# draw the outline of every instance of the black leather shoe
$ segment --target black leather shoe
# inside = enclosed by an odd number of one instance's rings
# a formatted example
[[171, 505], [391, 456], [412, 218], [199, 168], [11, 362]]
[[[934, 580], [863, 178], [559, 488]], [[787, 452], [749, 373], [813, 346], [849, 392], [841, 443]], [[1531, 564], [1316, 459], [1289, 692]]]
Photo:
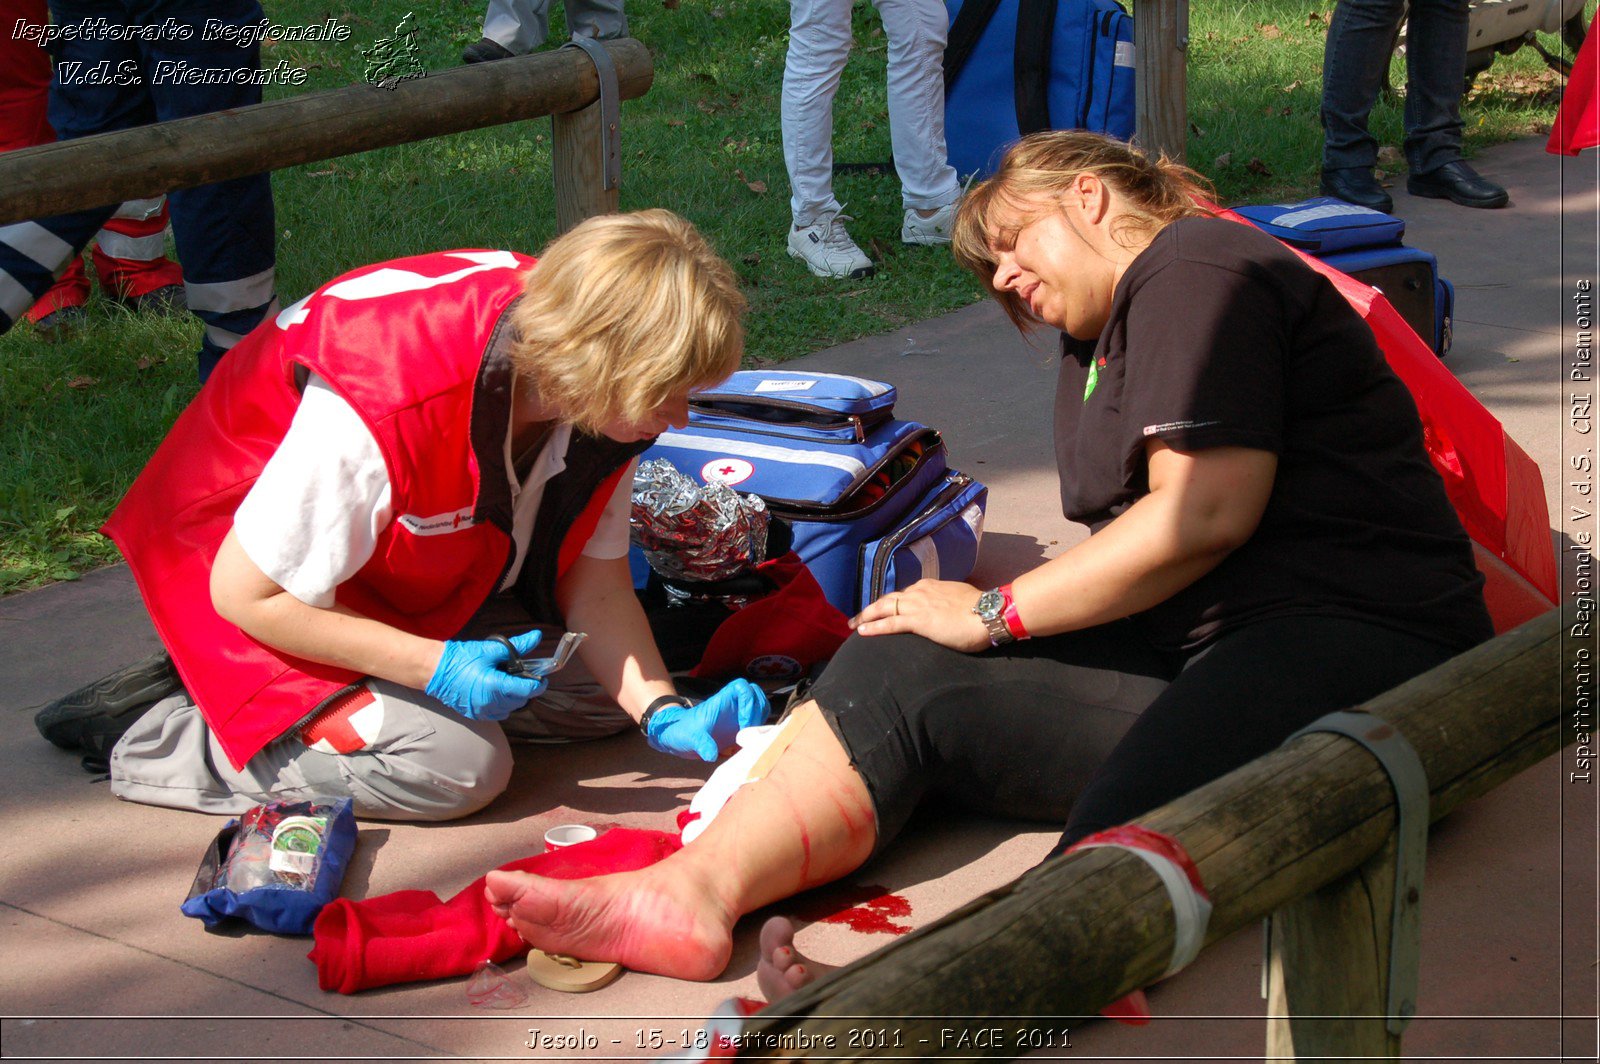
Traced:
[[463, 51], [462, 60], [464, 64], [472, 64], [497, 60], [514, 57], [516, 54], [498, 43], [485, 37], [470, 45]]
[[34, 718], [41, 735], [56, 746], [104, 756], [148, 706], [180, 689], [181, 684], [169, 656], [161, 651], [41, 707]]
[[1431, 198], [1442, 198], [1467, 207], [1491, 209], [1505, 206], [1509, 199], [1508, 192], [1503, 188], [1481, 177], [1465, 161], [1456, 160], [1423, 174], [1411, 173], [1407, 179], [1407, 190], [1413, 195]]
[[1393, 212], [1393, 201], [1389, 194], [1385, 192], [1369, 168], [1356, 167], [1324, 170], [1321, 176], [1320, 190], [1322, 195], [1334, 197], [1352, 204], [1387, 213]]

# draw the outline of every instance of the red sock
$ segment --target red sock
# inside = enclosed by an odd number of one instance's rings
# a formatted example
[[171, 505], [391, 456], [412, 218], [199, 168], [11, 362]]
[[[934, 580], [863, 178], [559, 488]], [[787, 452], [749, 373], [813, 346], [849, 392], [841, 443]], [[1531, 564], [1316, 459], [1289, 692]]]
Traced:
[[[528, 945], [490, 908], [481, 878], [444, 903], [431, 891], [409, 890], [360, 901], [337, 899], [324, 908], [313, 927], [314, 947], [307, 957], [317, 964], [320, 989], [348, 994], [395, 983], [428, 980], [468, 974], [486, 960], [498, 963], [526, 952]], [[540, 854], [501, 866], [501, 870], [530, 872], [552, 878], [575, 879], [648, 867], [681, 848], [679, 836], [671, 833], [615, 827], [591, 841]]]

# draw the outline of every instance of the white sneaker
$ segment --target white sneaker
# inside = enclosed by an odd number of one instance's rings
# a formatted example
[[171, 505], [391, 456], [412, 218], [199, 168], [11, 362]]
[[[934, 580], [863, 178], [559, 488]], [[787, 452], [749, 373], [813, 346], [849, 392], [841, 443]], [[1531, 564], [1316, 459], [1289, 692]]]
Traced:
[[816, 224], [801, 228], [791, 227], [787, 241], [789, 255], [804, 262], [811, 273], [819, 277], [834, 279], [860, 278], [870, 276], [875, 272], [873, 263], [852, 240], [843, 223], [851, 219], [848, 215], [837, 214], [823, 218]]
[[952, 230], [959, 202], [955, 201], [940, 208], [930, 217], [921, 217], [915, 209], [907, 208], [904, 212], [901, 239], [905, 244], [920, 245], [944, 245], [950, 243]]

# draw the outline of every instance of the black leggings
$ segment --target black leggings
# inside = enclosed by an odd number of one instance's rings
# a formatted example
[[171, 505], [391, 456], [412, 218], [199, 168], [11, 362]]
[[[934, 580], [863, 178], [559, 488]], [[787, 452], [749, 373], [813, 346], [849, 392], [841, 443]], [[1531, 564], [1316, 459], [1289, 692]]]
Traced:
[[1277, 747], [1290, 734], [1326, 713], [1359, 704], [1447, 660], [1460, 650], [1361, 620], [1300, 614], [1265, 620], [1228, 632], [1187, 660], [1155, 651], [1131, 621], [1042, 638], [974, 655], [952, 651], [917, 636], [851, 637], [811, 692], [873, 796], [880, 849], [895, 837], [925, 794], [941, 794], [978, 811], [1067, 824], [1058, 850], [1093, 832], [1131, 820]]

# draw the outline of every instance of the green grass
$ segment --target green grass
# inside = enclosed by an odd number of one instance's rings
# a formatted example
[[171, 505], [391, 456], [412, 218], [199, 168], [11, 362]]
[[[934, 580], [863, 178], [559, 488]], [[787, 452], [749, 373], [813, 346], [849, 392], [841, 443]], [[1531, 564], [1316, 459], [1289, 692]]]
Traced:
[[[651, 48], [657, 76], [649, 95], [623, 106], [624, 210], [663, 205], [695, 221], [736, 269], [751, 305], [747, 356], [754, 365], [775, 362], [954, 309], [979, 298], [978, 288], [939, 250], [899, 245], [899, 187], [891, 173], [848, 173], [835, 181], [857, 238], [881, 264], [875, 278], [844, 283], [815, 280], [784, 253], [789, 205], [777, 112], [789, 8], [782, 0], [643, 0], [630, 5], [631, 32]], [[94, 533], [194, 391], [193, 358], [200, 329], [192, 317], [137, 319], [95, 300], [88, 326], [69, 342], [49, 344], [24, 325], [0, 341], [0, 594], [65, 579], [116, 559], [114, 547]], [[535, 251], [554, 235], [548, 121], [503, 126], [280, 171], [274, 177], [278, 238], [278, 290], [286, 304], [355, 265], [431, 249], [479, 245]], [[1264, 201], [1313, 192], [1320, 141], [1317, 111], [1323, 43], [1332, 4], [1261, 0], [1247, 4], [1193, 0], [1189, 58], [1190, 162], [1214, 181], [1224, 202]], [[362, 51], [412, 10], [423, 62], [429, 70], [449, 70], [479, 31], [484, 0], [374, 0], [365, 4], [266, 0], [268, 15], [279, 25], [312, 24], [332, 16], [353, 30], [348, 43], [277, 43], [265, 53], [266, 66], [281, 58], [310, 72], [305, 87], [269, 90], [269, 97], [345, 86], [362, 78]], [[841, 162], [877, 162], [891, 157], [883, 76], [885, 44], [876, 12], [863, 0], [853, 10], [856, 43], [836, 103], [835, 157]], [[1559, 81], [1526, 51], [1497, 61], [1467, 103], [1468, 150], [1549, 128]], [[1372, 126], [1387, 146], [1400, 143], [1399, 103], [1386, 101], [1375, 112]], [[556, 4], [552, 38], [565, 37]], [[1403, 85], [1402, 63], [1391, 80]]]

